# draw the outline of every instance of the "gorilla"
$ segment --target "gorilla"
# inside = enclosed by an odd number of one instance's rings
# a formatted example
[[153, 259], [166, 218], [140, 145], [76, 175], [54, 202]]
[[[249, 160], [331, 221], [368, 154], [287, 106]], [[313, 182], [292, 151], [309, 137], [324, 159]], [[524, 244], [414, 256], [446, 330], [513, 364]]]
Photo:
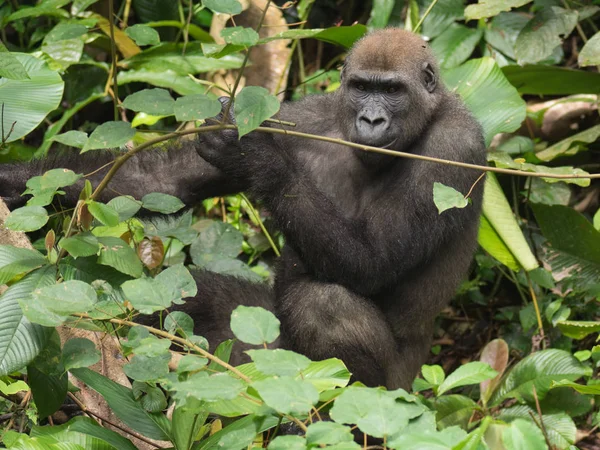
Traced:
[[[461, 168], [347, 148], [332, 143], [255, 131], [239, 139], [235, 130], [200, 133], [195, 140], [176, 144], [167, 152], [154, 150], [137, 154], [117, 174], [99, 200], [106, 201], [120, 193], [140, 198], [148, 192], [162, 192], [177, 196], [190, 206], [205, 198], [245, 191], [264, 202], [287, 242], [278, 265], [274, 286], [253, 283], [233, 277], [202, 271], [195, 273], [199, 295], [178, 308], [194, 317], [197, 333], [206, 337], [212, 345], [232, 336], [229, 330], [230, 313], [238, 304], [261, 306], [272, 310], [281, 322], [280, 346], [304, 354], [314, 360], [337, 357], [344, 361], [355, 378], [369, 385], [408, 388], [428, 354], [436, 315], [446, 305], [467, 272], [475, 249], [482, 195], [482, 183], [476, 184], [471, 195], [472, 204], [464, 209], [450, 209], [439, 216], [433, 201], [433, 182], [440, 182], [466, 194], [480, 174]], [[429, 47], [419, 36], [400, 29], [385, 29], [369, 34], [355, 45], [344, 63], [340, 89], [327, 95], [309, 96], [300, 101], [282, 103], [279, 119], [296, 124], [294, 130], [404, 152], [482, 165], [486, 162], [482, 129], [459, 98], [440, 83], [439, 68]], [[80, 173], [89, 173], [115, 157], [109, 152], [91, 152], [84, 155], [53, 156], [33, 163], [0, 166], [0, 194], [11, 208], [23, 204], [24, 181], [53, 167], [66, 167]], [[76, 202], [81, 185], [67, 190], [63, 204]], [[238, 345], [233, 362], [244, 362], [243, 345]], [[95, 185], [107, 170], [89, 176]], [[286, 128], [281, 123], [267, 126]]]

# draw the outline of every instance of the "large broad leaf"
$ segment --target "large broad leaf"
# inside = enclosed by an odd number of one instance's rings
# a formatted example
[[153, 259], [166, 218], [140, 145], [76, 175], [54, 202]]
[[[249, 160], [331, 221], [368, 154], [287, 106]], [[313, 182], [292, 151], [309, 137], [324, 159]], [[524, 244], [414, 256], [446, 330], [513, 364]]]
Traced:
[[524, 66], [510, 65], [502, 68], [503, 72], [512, 85], [516, 87], [521, 94], [544, 95], [572, 95], [579, 94], [600, 93], [600, 73], [588, 71], [578, 70], [562, 67], [543, 65], [528, 65]]
[[533, 209], [536, 219], [551, 247], [548, 247], [548, 261], [554, 274], [560, 273], [560, 278], [570, 275], [577, 274], [579, 284], [597, 283], [600, 278], [600, 231], [596, 230], [591, 222], [582, 215], [571, 208], [560, 205], [552, 205], [532, 204]]
[[578, 60], [579, 66], [583, 67], [587, 66], [600, 65], [600, 32], [597, 32], [583, 47], [579, 54]]
[[[525, 270], [532, 270], [538, 267], [538, 263], [522, 233], [505, 196], [494, 174], [488, 172], [486, 180], [483, 207], [483, 213], [486, 219], [503, 243], [513, 256]], [[498, 259], [512, 266], [512, 262], [509, 258], [505, 258], [502, 253], [504, 249], [497, 247], [497, 240], [485, 237], [479, 240], [480, 244], [493, 255], [498, 255]], [[489, 234], [489, 230], [483, 230]], [[489, 246], [491, 242], [495, 246]]]
[[538, 399], [542, 400], [551, 387], [554, 381], [568, 380], [574, 381], [583, 376], [591, 375], [591, 369], [580, 362], [567, 351], [555, 349], [548, 349], [531, 354], [517, 364], [503, 380], [492, 397], [491, 404], [496, 405], [506, 398], [515, 398], [531, 402], [536, 402], [533, 391], [535, 387]]
[[45, 62], [30, 55], [21, 53], [11, 53], [24, 67], [30, 79], [13, 80], [15, 79], [0, 78], [0, 103], [4, 103], [4, 117], [0, 118], [3, 122], [3, 127], [6, 137], [14, 122], [14, 128], [5, 142], [11, 142], [21, 138], [38, 126], [47, 114], [58, 107], [63, 94], [64, 83], [60, 76], [57, 72], [50, 70]]
[[466, 26], [454, 23], [448, 27], [445, 31], [433, 40], [431, 44], [431, 48], [438, 58], [441, 67], [445, 69], [453, 68], [465, 62], [472, 53], [482, 37], [482, 30], [466, 27]]
[[131, 390], [109, 379], [86, 368], [70, 370], [72, 374], [81, 380], [93, 389], [101, 394], [112, 410], [126, 425], [152, 439], [163, 440], [168, 439], [170, 424], [163, 414], [151, 414], [145, 411], [140, 404], [134, 398]]
[[551, 56], [556, 47], [562, 44], [561, 36], [568, 36], [577, 24], [578, 19], [578, 15], [577, 11], [569, 10], [554, 6], [541, 8], [524, 28], [519, 35], [515, 47], [515, 51], [519, 64], [533, 63], [537, 63], [546, 59]]
[[465, 16], [466, 20], [487, 18], [495, 16], [504, 11], [509, 11], [513, 8], [517, 8], [531, 2], [533, 0], [481, 0], [476, 4], [470, 5], [465, 8]]
[[46, 263], [46, 258], [36, 250], [24, 248], [20, 248], [9, 245], [0, 245], [0, 285], [4, 284], [13, 278], [17, 275], [30, 271], [41, 266]]
[[507, 80], [493, 59], [488, 57], [469, 61], [461, 66], [444, 72], [443, 77], [444, 81], [449, 88], [459, 94], [483, 128], [485, 140], [488, 145], [496, 134], [502, 132], [512, 132], [519, 128], [526, 115], [526, 108], [525, 103], [516, 90]]
[[24, 367], [35, 358], [47, 342], [50, 329], [32, 323], [24, 317], [19, 303], [20, 299], [29, 298], [34, 290], [51, 285], [55, 283], [55, 268], [51, 265], [36, 270], [9, 288], [0, 298], [0, 375], [5, 375]]

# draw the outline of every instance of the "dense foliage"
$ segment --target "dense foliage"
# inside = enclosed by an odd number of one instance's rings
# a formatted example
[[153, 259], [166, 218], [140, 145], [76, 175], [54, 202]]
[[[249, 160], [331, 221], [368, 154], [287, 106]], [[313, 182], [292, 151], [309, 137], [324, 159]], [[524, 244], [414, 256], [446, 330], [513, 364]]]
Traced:
[[[279, 334], [279, 321], [261, 308], [238, 307], [230, 321], [237, 339], [257, 347], [249, 352], [253, 362], [235, 368], [228, 364], [231, 341], [209, 349], [204, 337], [193, 334], [193, 319], [182, 312], [162, 313], [162, 329], [136, 325], [136, 315], [160, 312], [197, 293], [188, 268], [194, 266], [257, 280], [267, 279], [284, 239], [269, 225], [268, 214], [243, 195], [204, 201], [203, 208], [182, 213], [183, 203], [175, 197], [155, 192], [138, 200], [124, 193], [105, 204], [96, 199], [111, 175], [96, 187], [87, 180], [75, 210], [57, 210], [63, 189], [87, 177], [59, 167], [27, 181], [28, 205], [11, 212], [2, 225], [8, 230], [29, 232], [33, 248], [0, 245], [0, 283], [9, 287], [0, 297], [0, 443], [10, 449], [116, 449], [155, 448], [150, 439], [176, 449], [360, 449], [356, 436], [381, 438], [369, 448], [420, 449], [592, 449], [600, 416], [598, 411], [600, 346], [595, 345], [600, 297], [600, 193], [594, 172], [599, 172], [600, 8], [598, 1], [484, 0], [468, 5], [462, 0], [376, 0], [359, 5], [349, 1], [252, 2], [263, 8], [280, 8], [291, 29], [268, 37], [259, 36], [262, 20], [254, 29], [235, 24], [243, 8], [239, 0], [52, 0], [34, 1], [0, 0], [0, 164], [44, 156], [52, 146], [75, 147], [86, 153], [105, 148], [121, 148], [115, 168], [134, 153], [171, 138], [202, 132], [197, 126], [222, 110], [216, 95], [239, 85], [248, 65], [248, 52], [269, 42], [291, 39], [291, 49], [276, 85], [285, 84], [286, 68], [292, 67], [287, 98], [335, 90], [339, 84], [338, 64], [346, 49], [369, 30], [394, 24], [423, 34], [439, 58], [445, 84], [461, 96], [484, 128], [490, 166], [498, 174], [487, 173], [478, 251], [472, 274], [440, 320], [430, 365], [424, 365], [411, 393], [349, 385], [350, 375], [341, 360], [314, 361], [290, 351], [268, 349]], [[234, 96], [239, 135], [261, 131], [261, 122], [278, 118], [279, 98], [264, 87], [246, 86]], [[118, 369], [129, 388], [89, 368], [108, 352], [93, 331], [114, 337], [127, 362]], [[56, 413], [88, 410], [66, 373], [102, 396], [120, 423], [105, 428], [108, 417], [90, 412], [87, 417]], [[468, 196], [436, 182], [432, 195], [441, 215], [449, 208], [469, 208]], [[173, 216], [149, 222], [135, 217], [141, 209]], [[234, 69], [233, 83], [219, 83], [214, 74]], [[87, 332], [64, 341], [65, 328]], [[297, 434], [285, 435], [279, 431], [293, 426]]]

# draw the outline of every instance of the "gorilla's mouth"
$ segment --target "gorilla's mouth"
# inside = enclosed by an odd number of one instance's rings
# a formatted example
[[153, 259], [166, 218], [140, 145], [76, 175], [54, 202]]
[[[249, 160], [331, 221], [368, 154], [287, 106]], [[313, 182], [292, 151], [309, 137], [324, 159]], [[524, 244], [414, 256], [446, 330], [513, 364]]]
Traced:
[[391, 142], [384, 146], [380, 146], [379, 148], [385, 149], [389, 149], [391, 147], [397, 142], [398, 138], [393, 139]]

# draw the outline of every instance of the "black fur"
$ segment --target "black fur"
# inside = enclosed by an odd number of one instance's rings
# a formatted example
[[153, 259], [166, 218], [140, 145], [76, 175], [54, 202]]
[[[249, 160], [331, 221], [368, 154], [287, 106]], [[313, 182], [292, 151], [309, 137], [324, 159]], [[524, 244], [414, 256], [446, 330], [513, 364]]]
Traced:
[[[471, 192], [472, 205], [438, 214], [433, 201], [433, 182], [441, 182], [466, 194], [480, 174], [459, 168], [348, 149], [335, 144], [282, 135], [253, 132], [239, 140], [234, 130], [199, 134], [197, 141], [169, 152], [142, 153], [127, 164], [111, 184], [114, 191], [140, 197], [153, 190], [174, 194], [190, 205], [204, 198], [243, 189], [262, 199], [285, 236], [287, 243], [277, 273], [274, 291], [239, 280], [205, 272], [197, 274], [200, 293], [183, 307], [196, 321], [198, 334], [204, 335], [214, 344], [229, 336], [229, 314], [238, 303], [271, 307], [282, 322], [281, 345], [316, 359], [338, 357], [344, 360], [356, 378], [368, 384], [408, 388], [427, 355], [435, 316], [445, 306], [468, 269], [475, 248], [482, 193], [481, 183]], [[418, 36], [399, 30], [385, 30], [373, 34], [361, 41], [348, 58], [343, 73], [342, 86], [337, 92], [282, 105], [279, 118], [296, 123], [294, 130], [430, 156], [485, 165], [485, 149], [481, 128], [458, 98], [437, 81], [439, 75], [435, 60]], [[83, 173], [101, 165], [106, 157], [93, 152], [82, 158], [64, 159], [8, 170], [0, 170], [0, 194], [14, 205], [25, 179], [50, 167], [68, 167]]]

